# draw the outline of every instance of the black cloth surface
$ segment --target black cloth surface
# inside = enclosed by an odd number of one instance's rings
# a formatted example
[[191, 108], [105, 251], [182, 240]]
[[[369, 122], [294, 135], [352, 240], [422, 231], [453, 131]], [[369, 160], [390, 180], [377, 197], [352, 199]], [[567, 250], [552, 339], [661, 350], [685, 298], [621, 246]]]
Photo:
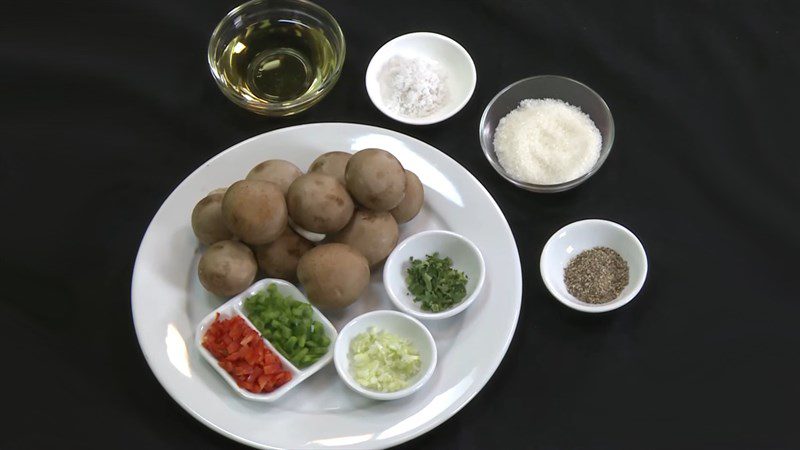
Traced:
[[[208, 71], [204, 52], [212, 29], [235, 1], [132, 0], [121, 2], [24, 2], [4, 8], [0, 53], [3, 94], [0, 191], [4, 193], [0, 335], [6, 346], [2, 373], [5, 410], [1, 449], [73, 448], [219, 449], [240, 447], [195, 421], [166, 394], [149, 370], [136, 341], [130, 311], [130, 279], [138, 245], [153, 214], [176, 185], [204, 161], [237, 142], [269, 130], [304, 123], [342, 121], [381, 126], [419, 138], [453, 157], [479, 179], [498, 202], [513, 229], [522, 261], [524, 288], [520, 321], [505, 360], [482, 392], [449, 421], [403, 448], [537, 448], [548, 449], [799, 448], [797, 404], [800, 399], [798, 259], [800, 252], [800, 192], [797, 137], [800, 69], [800, 4], [792, 1], [713, 2], [564, 1], [319, 1], [339, 20], [347, 39], [347, 58], [341, 78], [330, 95], [313, 109], [289, 119], [269, 119], [241, 110], [220, 94]], [[561, 74], [583, 81], [605, 97], [616, 119], [616, 142], [604, 167], [584, 185], [563, 194], [543, 195], [518, 190], [498, 176], [483, 157], [476, 134], [484, 105], [501, 89], [515, 80], [538, 74]], [[410, 31], [435, 31], [452, 37], [472, 53], [479, 78], [473, 98], [459, 114], [440, 124], [420, 128], [394, 122], [375, 109], [364, 90], [364, 73], [371, 55], [387, 40]], [[618, 311], [594, 317], [565, 308], [547, 293], [537, 266], [544, 241], [559, 227], [582, 218], [607, 218], [627, 226], [641, 238], [650, 258], [650, 276], [637, 299]]]

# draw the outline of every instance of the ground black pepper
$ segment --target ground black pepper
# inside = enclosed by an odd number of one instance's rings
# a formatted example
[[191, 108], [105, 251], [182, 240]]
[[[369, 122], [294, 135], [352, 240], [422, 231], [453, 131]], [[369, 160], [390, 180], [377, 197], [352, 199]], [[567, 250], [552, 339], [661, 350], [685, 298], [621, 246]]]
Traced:
[[627, 262], [613, 249], [606, 247], [595, 247], [581, 252], [570, 261], [564, 271], [564, 281], [570, 294], [582, 301], [596, 304], [609, 302], [617, 298], [629, 282], [629, 268]]

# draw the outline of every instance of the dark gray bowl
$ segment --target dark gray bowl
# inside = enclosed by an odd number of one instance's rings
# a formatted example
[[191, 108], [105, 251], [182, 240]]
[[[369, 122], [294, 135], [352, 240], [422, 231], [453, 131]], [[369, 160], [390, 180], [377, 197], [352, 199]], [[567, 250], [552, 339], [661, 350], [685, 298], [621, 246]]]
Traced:
[[[592, 176], [602, 165], [610, 153], [615, 133], [613, 117], [606, 103], [594, 90], [579, 82], [566, 77], [551, 75], [543, 75], [520, 80], [510, 85], [501, 91], [489, 102], [481, 118], [479, 129], [479, 137], [484, 154], [494, 169], [509, 182], [520, 188], [535, 192], [549, 193], [565, 191], [582, 183]], [[564, 183], [545, 185], [528, 183], [513, 179], [499, 163], [493, 147], [494, 132], [499, 120], [517, 107], [523, 99], [550, 98], [559, 99], [578, 107], [594, 121], [602, 136], [602, 146], [598, 160], [592, 169], [584, 175]]]

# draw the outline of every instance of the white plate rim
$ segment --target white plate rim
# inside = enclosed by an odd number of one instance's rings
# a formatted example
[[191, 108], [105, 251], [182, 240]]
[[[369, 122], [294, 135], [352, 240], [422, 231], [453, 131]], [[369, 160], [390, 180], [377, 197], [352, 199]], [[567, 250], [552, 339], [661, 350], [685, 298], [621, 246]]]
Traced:
[[373, 132], [382, 133], [408, 140], [438, 153], [443, 157], [462, 169], [468, 177], [488, 199], [505, 226], [504, 232], [509, 236], [515, 252], [513, 296], [515, 300], [511, 326], [503, 341], [502, 351], [495, 353], [495, 358], [479, 381], [475, 383], [476, 387], [453, 403], [444, 411], [414, 430], [386, 439], [379, 443], [388, 447], [399, 445], [427, 433], [455, 415], [465, 406], [483, 389], [494, 374], [505, 356], [516, 332], [521, 311], [522, 293], [522, 279], [521, 262], [515, 238], [506, 218], [496, 201], [479, 180], [461, 164], [448, 155], [430, 144], [408, 135], [392, 130], [370, 125], [346, 122], [314, 122], [275, 129], [256, 135], [232, 145], [200, 165], [180, 182], [163, 201], [149, 223], [141, 241], [134, 264], [131, 280], [131, 313], [138, 345], [152, 373], [161, 386], [174, 401], [199, 422], [218, 433], [235, 441], [255, 448], [268, 449], [280, 449], [280, 448], [247, 439], [229, 431], [208, 420], [190, 407], [168, 388], [163, 378], [155, 368], [151, 358], [142, 346], [143, 339], [137, 326], [136, 312], [134, 306], [134, 300], [137, 277], [137, 267], [140, 263], [141, 249], [165, 203], [200, 170], [225, 155], [248, 143], [261, 138], [266, 134], [284, 133], [300, 128], [318, 126], [330, 126], [359, 127]]

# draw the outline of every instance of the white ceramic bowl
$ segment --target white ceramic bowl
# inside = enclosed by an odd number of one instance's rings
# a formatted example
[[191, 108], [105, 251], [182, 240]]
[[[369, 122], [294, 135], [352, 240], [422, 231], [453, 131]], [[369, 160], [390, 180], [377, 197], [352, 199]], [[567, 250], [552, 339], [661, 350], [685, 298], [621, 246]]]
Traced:
[[[644, 283], [648, 269], [647, 256], [641, 243], [635, 235], [623, 226], [609, 221], [597, 219], [590, 219], [572, 223], [558, 230], [545, 244], [540, 261], [541, 276], [546, 286], [553, 296], [568, 307], [584, 312], [597, 313], [616, 309], [628, 303], [638, 294]], [[590, 304], [577, 299], [568, 292], [564, 280], [564, 270], [571, 259], [581, 252], [599, 246], [608, 247], [616, 251], [629, 265], [629, 282], [617, 299], [601, 304]]]
[[[478, 296], [483, 286], [485, 275], [485, 264], [480, 251], [475, 244], [459, 234], [448, 231], [438, 230], [433, 230], [414, 234], [399, 244], [388, 257], [383, 269], [383, 276], [384, 286], [393, 304], [402, 311], [421, 319], [433, 320], [451, 317], [463, 311], [471, 305]], [[468, 278], [466, 289], [466, 297], [454, 307], [440, 312], [432, 312], [423, 310], [419, 303], [413, 301], [413, 296], [408, 292], [405, 277], [410, 258], [422, 259], [437, 251], [441, 257], [449, 256], [452, 260], [454, 268], [465, 273]]]
[[[382, 113], [397, 121], [414, 125], [425, 125], [440, 122], [454, 115], [464, 107], [474, 92], [477, 77], [474, 63], [468, 52], [457, 42], [443, 35], [427, 32], [415, 32], [397, 37], [383, 45], [371, 59], [366, 72], [366, 88], [371, 101]], [[407, 117], [393, 112], [386, 107], [380, 87], [379, 77], [382, 69], [389, 59], [397, 55], [407, 57], [424, 57], [438, 62], [446, 75], [449, 92], [444, 105], [438, 110], [428, 116], [420, 118]]]
[[272, 284], [277, 284], [279, 294], [292, 296], [294, 299], [306, 303], [310, 303], [301, 291], [292, 284], [284, 280], [267, 278], [260, 280], [210, 313], [198, 324], [195, 335], [195, 346], [201, 355], [240, 396], [253, 401], [268, 402], [274, 401], [315, 373], [330, 362], [333, 358], [335, 342], [338, 336], [336, 329], [326, 317], [312, 305], [313, 319], [321, 322], [331, 343], [326, 354], [310, 366], [303, 368], [297, 368], [275, 349], [268, 339], [261, 337], [267, 346], [281, 361], [283, 367], [292, 374], [292, 379], [288, 382], [272, 392], [256, 394], [239, 387], [229, 373], [219, 366], [216, 358], [202, 346], [202, 339], [206, 330], [216, 318], [217, 312], [222, 317], [227, 318], [237, 315], [241, 316], [250, 327], [257, 330], [247, 317], [243, 305], [245, 299], [254, 294], [265, 289]]
[[[392, 400], [405, 397], [417, 391], [432, 377], [437, 361], [437, 350], [434, 339], [428, 329], [416, 319], [400, 312], [388, 310], [379, 310], [363, 314], [350, 321], [340, 332], [334, 346], [334, 364], [341, 379], [353, 390], [369, 398], [380, 400]], [[354, 380], [350, 367], [349, 349], [351, 340], [361, 333], [366, 331], [371, 327], [375, 327], [380, 330], [384, 330], [409, 340], [419, 353], [421, 363], [420, 370], [407, 387], [401, 390], [393, 392], [380, 392], [365, 388]]]

